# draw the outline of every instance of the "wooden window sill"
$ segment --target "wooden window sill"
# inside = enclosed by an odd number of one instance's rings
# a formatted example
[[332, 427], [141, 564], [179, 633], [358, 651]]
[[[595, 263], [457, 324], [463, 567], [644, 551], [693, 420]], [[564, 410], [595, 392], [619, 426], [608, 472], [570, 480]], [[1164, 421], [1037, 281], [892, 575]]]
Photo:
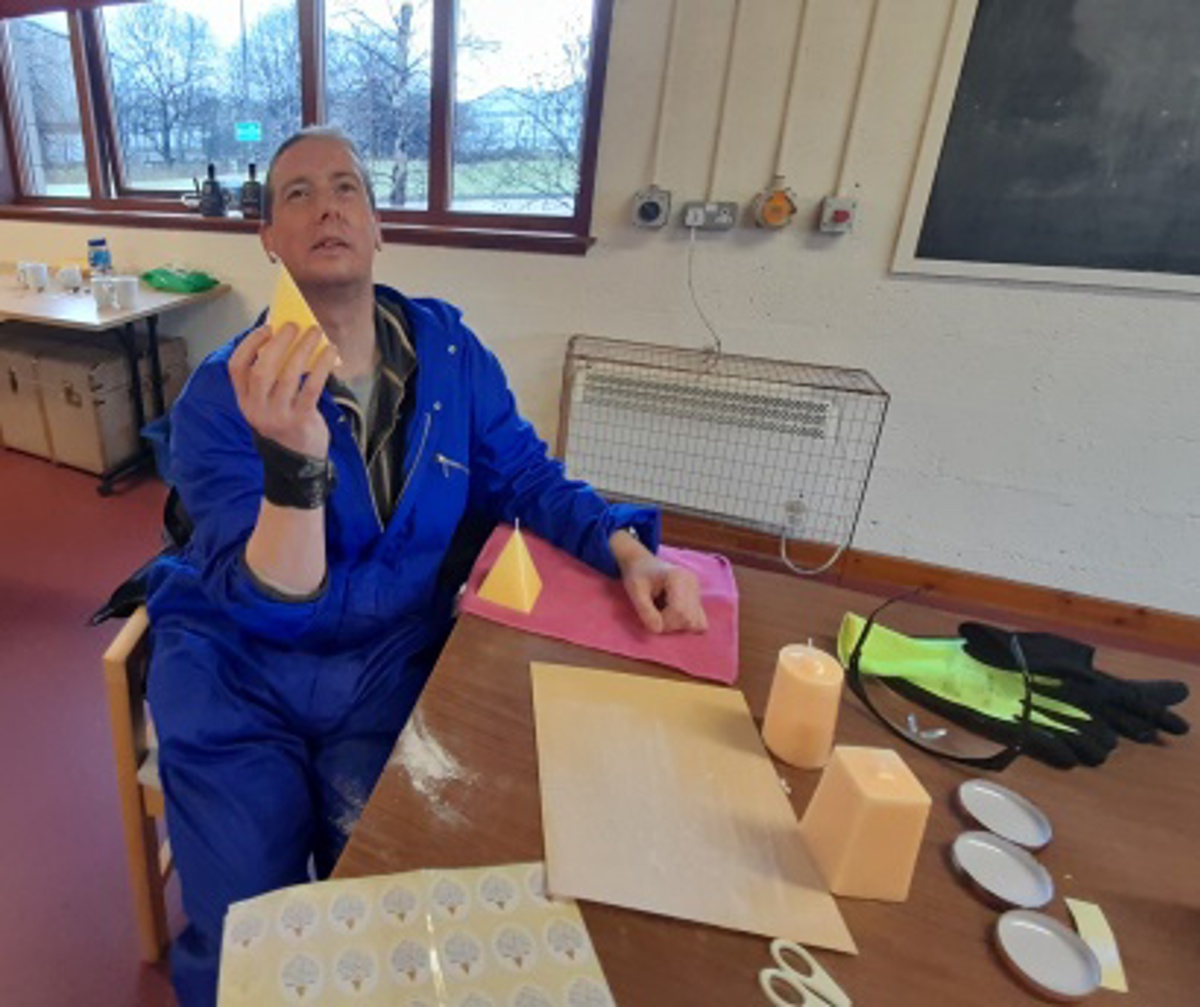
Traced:
[[[39, 203], [0, 205], [0, 220], [17, 220], [51, 223], [73, 223], [187, 231], [211, 231], [235, 233], [258, 233], [260, 222], [235, 216], [223, 217], [204, 217], [195, 212], [143, 207], [98, 208], [79, 204], [53, 205]], [[594, 242], [593, 238], [572, 233], [546, 230], [529, 231], [508, 229], [385, 221], [382, 227], [383, 240], [388, 243], [487, 249], [574, 255], [584, 255]]]

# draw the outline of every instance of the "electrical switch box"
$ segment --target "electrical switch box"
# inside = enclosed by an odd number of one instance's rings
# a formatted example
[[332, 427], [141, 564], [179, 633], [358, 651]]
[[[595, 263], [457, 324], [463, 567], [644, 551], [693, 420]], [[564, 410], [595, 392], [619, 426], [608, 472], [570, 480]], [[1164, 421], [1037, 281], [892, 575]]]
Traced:
[[755, 197], [752, 206], [754, 220], [758, 227], [769, 229], [785, 228], [797, 211], [794, 195], [790, 190], [781, 186], [764, 190]]
[[633, 204], [633, 222], [636, 226], [653, 229], [661, 228], [666, 224], [670, 214], [671, 202], [671, 192], [653, 185], [636, 193]]
[[840, 197], [826, 197], [822, 204], [819, 228], [821, 232], [836, 234], [849, 233], [854, 231], [858, 216], [858, 204], [856, 199]]

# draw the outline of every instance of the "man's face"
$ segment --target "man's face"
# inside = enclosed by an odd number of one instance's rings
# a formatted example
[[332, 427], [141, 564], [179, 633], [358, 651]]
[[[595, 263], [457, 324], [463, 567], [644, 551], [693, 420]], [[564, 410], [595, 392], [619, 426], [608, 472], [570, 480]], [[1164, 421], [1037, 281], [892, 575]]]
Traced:
[[278, 255], [301, 287], [318, 288], [370, 283], [379, 231], [378, 215], [371, 208], [364, 184], [346, 147], [333, 139], [313, 138], [302, 140], [286, 150], [275, 165], [270, 178], [273, 194], [272, 221], [262, 227], [261, 236], [265, 249]]

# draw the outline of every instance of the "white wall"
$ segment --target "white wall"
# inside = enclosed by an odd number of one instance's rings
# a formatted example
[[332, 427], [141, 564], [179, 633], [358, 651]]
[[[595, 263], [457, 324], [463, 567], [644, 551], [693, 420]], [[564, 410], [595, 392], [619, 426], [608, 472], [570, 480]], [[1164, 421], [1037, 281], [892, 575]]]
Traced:
[[[879, 36], [850, 150], [846, 189], [862, 200], [862, 221], [854, 236], [826, 240], [805, 227], [818, 200], [834, 186], [871, 0], [812, 0], [785, 173], [801, 202], [800, 225], [772, 235], [746, 230], [701, 238], [694, 263], [700, 296], [731, 352], [868, 368], [893, 398], [856, 545], [861, 548], [1195, 615], [1200, 612], [1200, 398], [1194, 389], [1200, 355], [1194, 297], [896, 277], [888, 271], [952, 0], [881, 0]], [[593, 250], [584, 258], [389, 245], [377, 275], [411, 293], [435, 293], [461, 304], [471, 325], [501, 354], [526, 413], [553, 438], [563, 346], [573, 332], [701, 346], [707, 337], [686, 293], [686, 234], [639, 231], [627, 225], [630, 193], [646, 184], [669, 5], [665, 0], [617, 0], [602, 137]], [[717, 196], [745, 201], [769, 179], [799, 3], [794, 0], [743, 0], [745, 11]], [[684, 8], [659, 181], [681, 199], [703, 196], [733, 0], [681, 0]], [[270, 272], [254, 237], [117, 229], [107, 233], [120, 266], [140, 268], [173, 260], [208, 269], [235, 284], [236, 296], [173, 318], [167, 328], [188, 336], [195, 355], [211, 348], [249, 320], [269, 291]], [[0, 259], [81, 255], [89, 228], [0, 222]]]

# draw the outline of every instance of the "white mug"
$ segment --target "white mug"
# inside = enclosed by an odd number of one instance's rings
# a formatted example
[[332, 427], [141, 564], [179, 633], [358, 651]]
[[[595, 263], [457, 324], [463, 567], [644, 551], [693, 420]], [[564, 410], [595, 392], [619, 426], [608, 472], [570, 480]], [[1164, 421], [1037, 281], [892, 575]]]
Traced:
[[79, 290], [83, 284], [82, 272], [78, 266], [68, 265], [60, 268], [56, 275], [57, 282], [65, 290], [74, 292]]
[[114, 302], [115, 288], [114, 278], [103, 276], [93, 276], [92, 281], [92, 292], [97, 308], [101, 309], [118, 306]]
[[35, 291], [42, 291], [49, 285], [49, 269], [45, 263], [35, 262], [21, 262], [18, 268], [18, 276], [23, 286]]
[[112, 306], [119, 309], [132, 309], [136, 305], [139, 289], [139, 278], [134, 275], [123, 275], [112, 278]]

